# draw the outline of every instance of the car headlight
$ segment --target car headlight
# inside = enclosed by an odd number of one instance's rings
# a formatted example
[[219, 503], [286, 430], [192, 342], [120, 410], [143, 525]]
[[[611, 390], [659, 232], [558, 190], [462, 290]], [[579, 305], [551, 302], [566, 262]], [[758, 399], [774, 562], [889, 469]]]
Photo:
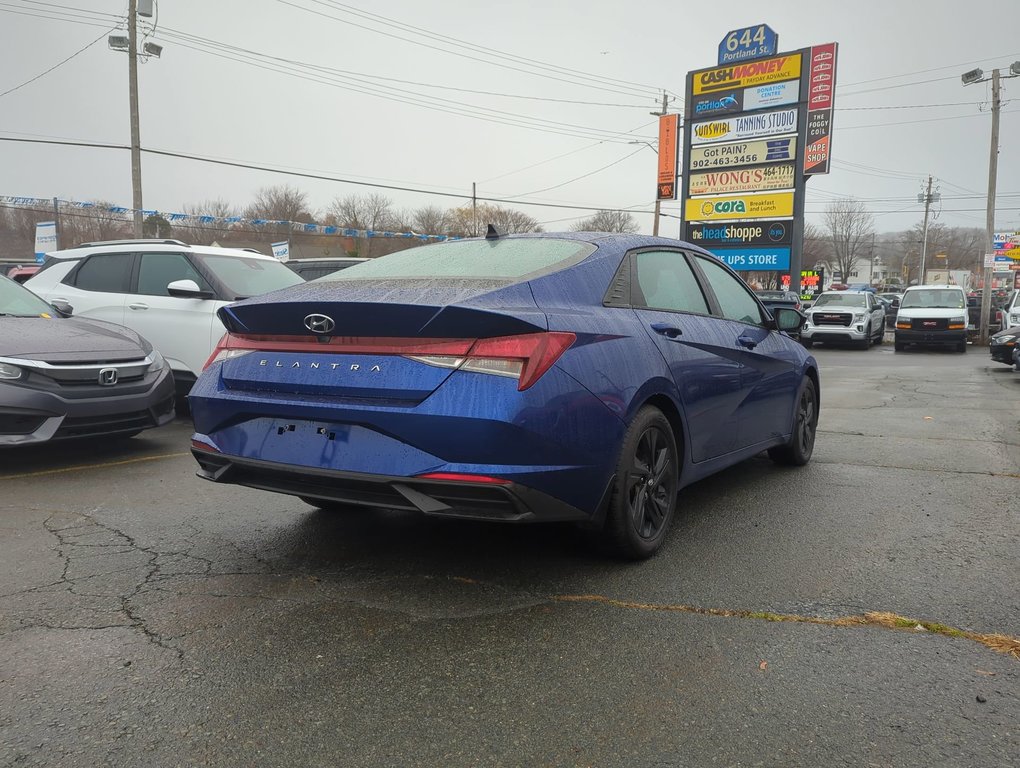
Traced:
[[0, 380], [13, 380], [21, 378], [23, 374], [23, 370], [20, 367], [6, 363], [0, 362]]
[[165, 360], [159, 351], [153, 348], [149, 354], [152, 361], [147, 370], [148, 373], [157, 372], [163, 369], [166, 363]]
[[1007, 335], [1003, 336], [996, 336], [992, 338], [992, 344], [999, 345], [1004, 345], [1013, 344], [1017, 341], [1020, 336], [1014, 335]]
[[858, 323], [863, 322], [864, 318], [864, 314], [862, 313], [855, 313], [853, 319], [853, 323]]

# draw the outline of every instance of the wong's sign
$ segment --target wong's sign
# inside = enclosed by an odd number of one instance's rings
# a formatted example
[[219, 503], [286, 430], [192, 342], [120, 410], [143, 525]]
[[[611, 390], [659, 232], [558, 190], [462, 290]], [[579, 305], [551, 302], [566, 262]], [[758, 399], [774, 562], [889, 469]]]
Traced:
[[690, 174], [688, 194], [697, 195], [748, 192], [757, 192], [793, 188], [795, 181], [795, 167], [793, 163], [787, 164], [729, 170], [722, 170]]

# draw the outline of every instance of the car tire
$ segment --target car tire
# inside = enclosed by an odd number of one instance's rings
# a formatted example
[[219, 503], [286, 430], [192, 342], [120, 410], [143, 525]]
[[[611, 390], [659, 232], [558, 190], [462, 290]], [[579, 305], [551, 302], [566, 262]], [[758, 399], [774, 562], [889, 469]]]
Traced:
[[797, 401], [793, 430], [790, 440], [787, 444], [770, 448], [767, 453], [775, 463], [792, 466], [802, 466], [808, 463], [812, 455], [817, 430], [818, 412], [818, 403], [815, 382], [806, 375], [802, 382]]
[[967, 342], [959, 342], [956, 348], [956, 352], [961, 353], [967, 353]]
[[894, 351], [898, 352], [902, 352], [905, 348], [905, 344], [904, 344], [900, 342], [894, 342]]
[[633, 560], [648, 558], [661, 547], [675, 514], [679, 479], [679, 457], [674, 434], [669, 422], [660, 410], [652, 406], [645, 406], [638, 412], [623, 438], [602, 538], [603, 542], [614, 555]]
[[813, 344], [813, 340], [811, 339], [806, 339], [802, 338], [801, 343], [804, 347], [808, 349], [812, 348]]
[[879, 330], [874, 341], [875, 345], [883, 345], [885, 332], [886, 327], [884, 319], [880, 324]]

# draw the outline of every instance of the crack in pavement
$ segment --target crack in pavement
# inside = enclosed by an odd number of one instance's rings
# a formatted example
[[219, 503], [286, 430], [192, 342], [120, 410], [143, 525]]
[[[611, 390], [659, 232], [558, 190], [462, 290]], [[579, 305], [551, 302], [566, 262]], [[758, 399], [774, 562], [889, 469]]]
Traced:
[[930, 472], [952, 474], [985, 476], [990, 477], [1020, 479], [1020, 473], [1015, 473], [959, 469], [936, 467], [926, 468], [887, 464], [868, 464], [845, 461], [829, 461], [813, 458], [812, 464], [855, 467], [873, 469], [886, 469], [905, 470], [928, 473]]
[[552, 596], [551, 600], [561, 602], [602, 604], [616, 608], [646, 611], [683, 613], [717, 617], [736, 618], [837, 627], [853, 627], [870, 626], [899, 631], [923, 631], [948, 637], [967, 639], [978, 643], [992, 650], [1020, 661], [1020, 638], [998, 633], [979, 633], [960, 629], [939, 623], [905, 617], [889, 612], [867, 611], [857, 615], [834, 618], [744, 610], [710, 608], [681, 604], [661, 604], [626, 601], [595, 594], [563, 594]]

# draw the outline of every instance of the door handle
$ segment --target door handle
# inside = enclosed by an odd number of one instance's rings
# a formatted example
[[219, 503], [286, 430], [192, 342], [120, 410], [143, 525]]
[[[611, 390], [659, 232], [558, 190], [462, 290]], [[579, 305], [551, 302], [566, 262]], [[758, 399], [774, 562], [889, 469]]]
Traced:
[[132, 303], [127, 306], [133, 310], [147, 310], [149, 307], [149, 305], [142, 303]]
[[664, 323], [653, 323], [650, 327], [658, 334], [670, 339], [675, 339], [682, 335], [682, 331], [680, 328]]
[[744, 347], [748, 349], [753, 349], [758, 345], [758, 341], [752, 338], [745, 336], [741, 336], [737, 338], [737, 343]]

